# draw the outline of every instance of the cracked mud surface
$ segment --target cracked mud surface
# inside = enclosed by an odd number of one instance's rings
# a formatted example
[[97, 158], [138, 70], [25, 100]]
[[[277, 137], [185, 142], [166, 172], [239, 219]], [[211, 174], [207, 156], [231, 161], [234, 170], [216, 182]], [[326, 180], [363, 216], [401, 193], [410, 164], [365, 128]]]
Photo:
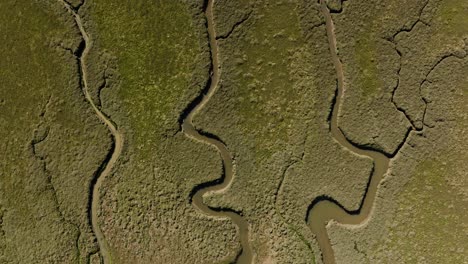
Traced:
[[468, 2], [456, 0], [392, 0], [386, 1], [328, 0], [316, 1], [228, 0], [124, 1], [102, 0], [5, 0], [0, 3], [0, 36], [3, 54], [0, 67], [0, 263], [326, 263], [467, 263], [468, 209], [467, 140]]

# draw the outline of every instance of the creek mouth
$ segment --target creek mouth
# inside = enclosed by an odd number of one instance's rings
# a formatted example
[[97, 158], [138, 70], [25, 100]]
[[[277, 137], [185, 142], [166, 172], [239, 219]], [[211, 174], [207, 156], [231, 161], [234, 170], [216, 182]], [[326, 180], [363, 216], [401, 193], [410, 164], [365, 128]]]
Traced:
[[338, 126], [338, 114], [343, 95], [344, 81], [344, 75], [342, 65], [336, 50], [336, 37], [334, 33], [334, 26], [330, 12], [324, 0], [320, 0], [321, 10], [326, 21], [326, 28], [331, 58], [336, 72], [337, 84], [336, 94], [333, 103], [332, 111], [330, 119], [330, 131], [333, 138], [346, 149], [357, 155], [371, 158], [373, 161], [373, 169], [369, 179], [367, 185], [363, 198], [361, 201], [359, 209], [352, 211], [348, 210], [337, 201], [330, 197], [326, 196], [317, 197], [309, 206], [305, 220], [311, 230], [315, 235], [321, 251], [324, 264], [336, 264], [333, 250], [326, 228], [329, 221], [334, 220], [340, 224], [345, 225], [359, 225], [366, 221], [371, 214], [376, 195], [377, 195], [378, 186], [389, 167], [390, 158], [383, 153], [370, 148], [357, 146], [348, 140]]
[[[97, 240], [101, 262], [105, 264], [112, 262], [110, 248], [100, 228], [98, 220], [100, 204], [100, 189], [105, 178], [109, 175], [122, 152], [124, 141], [123, 136], [117, 128], [113, 121], [102, 112], [95, 104], [89, 92], [88, 79], [88, 74], [86, 62], [87, 57], [92, 46], [92, 41], [86, 31], [81, 18], [78, 12], [84, 1], [78, 7], [74, 7], [65, 0], [59, 0], [73, 17], [82, 39], [76, 52], [73, 54], [78, 61], [80, 83], [84, 96], [94, 111], [99, 120], [106, 125], [112, 136], [112, 145], [108, 154], [96, 172], [91, 181], [90, 188], [91, 189], [88, 204], [89, 216], [93, 232]], [[89, 261], [90, 256], [87, 256]]]
[[232, 183], [234, 171], [233, 159], [225, 144], [216, 136], [209, 133], [197, 130], [193, 124], [193, 119], [207, 103], [211, 98], [217, 89], [220, 76], [220, 71], [218, 47], [214, 25], [213, 10], [213, 0], [209, 0], [204, 2], [204, 11], [209, 40], [211, 63], [210, 76], [206, 88], [202, 91], [201, 95], [190, 104], [179, 120], [183, 132], [187, 137], [216, 148], [222, 160], [223, 168], [223, 173], [219, 179], [197, 185], [192, 190], [189, 196], [189, 200], [193, 206], [199, 210], [204, 214], [212, 217], [229, 218], [236, 226], [240, 237], [241, 249], [233, 262], [240, 264], [252, 264], [253, 256], [249, 241], [249, 227], [247, 221], [242, 217], [241, 213], [228, 208], [213, 208], [205, 204], [203, 200], [203, 195], [209, 192], [218, 192], [226, 189]]

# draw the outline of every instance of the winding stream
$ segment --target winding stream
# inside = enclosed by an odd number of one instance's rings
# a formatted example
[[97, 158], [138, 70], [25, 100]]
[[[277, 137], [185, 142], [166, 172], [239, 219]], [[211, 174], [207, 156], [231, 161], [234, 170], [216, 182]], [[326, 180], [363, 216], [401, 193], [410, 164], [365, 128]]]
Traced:
[[[374, 163], [374, 169], [368, 183], [367, 189], [359, 209], [355, 211], [348, 211], [335, 201], [331, 199], [323, 199], [312, 204], [306, 219], [311, 230], [316, 236], [322, 253], [324, 264], [335, 264], [334, 253], [325, 227], [330, 220], [334, 220], [341, 224], [348, 225], [358, 225], [364, 222], [370, 215], [376, 195], [378, 185], [388, 168], [390, 159], [378, 151], [358, 148], [348, 141], [338, 126], [337, 122], [339, 109], [343, 93], [344, 77], [342, 65], [336, 51], [336, 40], [332, 18], [324, 0], [320, 0], [321, 8], [326, 21], [326, 28], [331, 56], [337, 76], [338, 84], [336, 100], [332, 108], [331, 129], [332, 136], [344, 147], [355, 154], [373, 159]], [[213, 18], [213, 0], [208, 0], [205, 12], [211, 55], [212, 68], [207, 92], [182, 122], [182, 129], [186, 136], [193, 139], [212, 146], [217, 149], [222, 159], [224, 175], [220, 182], [209, 184], [196, 190], [191, 198], [193, 206], [205, 214], [210, 216], [231, 219], [237, 227], [240, 235], [242, 250], [235, 261], [240, 264], [252, 264], [253, 256], [249, 241], [249, 226], [245, 219], [233, 210], [212, 208], [203, 203], [203, 195], [208, 192], [218, 192], [227, 188], [232, 183], [234, 171], [233, 160], [226, 146], [218, 139], [201, 134], [193, 125], [193, 119], [207, 103], [216, 91], [220, 75], [219, 71], [218, 48]], [[99, 195], [99, 190], [104, 180], [109, 174], [121, 154], [124, 140], [122, 135], [111, 120], [95, 105], [88, 90], [86, 59], [92, 45], [92, 42], [85, 30], [77, 9], [74, 9], [66, 0], [59, 0], [73, 16], [85, 44], [83, 49], [79, 51], [77, 56], [80, 66], [82, 87], [84, 95], [98, 117], [109, 128], [114, 140], [114, 145], [110, 159], [104, 162], [104, 167], [96, 176], [95, 183], [92, 188], [92, 196], [91, 217], [92, 227], [97, 239], [101, 255], [105, 263], [111, 263], [111, 256], [108, 245], [98, 223]]]
[[237, 227], [240, 235], [241, 244], [242, 248], [240, 254], [237, 256], [236, 263], [243, 264], [248, 264], [252, 263], [253, 255], [249, 240], [249, 229], [248, 224], [242, 216], [232, 210], [212, 208], [203, 203], [203, 195], [208, 192], [213, 192], [225, 190], [231, 183], [233, 179], [234, 170], [233, 163], [233, 159], [226, 146], [218, 139], [201, 134], [193, 125], [193, 118], [207, 103], [216, 91], [219, 82], [220, 72], [218, 47], [214, 25], [213, 12], [213, 0], [208, 0], [206, 7], [205, 14], [207, 21], [207, 29], [209, 37], [209, 42], [211, 53], [211, 65], [212, 69], [210, 73], [209, 87], [206, 93], [201, 100], [189, 113], [182, 123], [182, 129], [186, 136], [198, 141], [215, 147], [219, 153], [222, 159], [224, 174], [220, 182], [207, 183], [200, 188], [195, 187], [193, 196], [191, 198], [193, 206], [197, 208], [205, 214], [209, 216], [231, 219]]
[[124, 141], [122, 134], [118, 130], [116, 126], [95, 104], [89, 92], [87, 73], [86, 59], [92, 46], [92, 42], [89, 36], [85, 30], [80, 15], [77, 13], [79, 8], [75, 9], [67, 2], [64, 0], [59, 0], [73, 16], [84, 42], [84, 48], [79, 48], [76, 56], [79, 61], [80, 69], [80, 77], [82, 84], [82, 89], [86, 99], [93, 109], [99, 120], [107, 126], [113, 137], [113, 146], [110, 158], [106, 158], [94, 178], [92, 186], [91, 203], [91, 212], [90, 217], [93, 231], [96, 236], [101, 256], [104, 263], [111, 263], [112, 261], [108, 244], [99, 226], [98, 219], [98, 215], [100, 205], [99, 192], [102, 183], [106, 177], [110, 174], [113, 167], [121, 154]]
[[331, 131], [333, 138], [337, 140], [343, 147], [358, 155], [368, 157], [372, 159], [374, 163], [374, 167], [368, 183], [368, 185], [359, 209], [355, 211], [351, 211], [347, 210], [334, 200], [328, 198], [322, 199], [312, 204], [306, 218], [307, 223], [314, 234], [315, 234], [322, 253], [323, 260], [325, 264], [334, 264], [335, 260], [334, 253], [327, 233], [326, 226], [330, 220], [334, 220], [343, 225], [358, 225], [364, 222], [370, 216], [377, 192], [377, 187], [387, 170], [389, 166], [390, 159], [382, 153], [372, 150], [358, 148], [348, 141], [338, 126], [338, 113], [343, 94], [344, 84], [344, 75], [341, 62], [337, 54], [336, 47], [336, 37], [334, 33], [334, 26], [330, 12], [324, 0], [320, 0], [322, 12], [326, 20], [326, 27], [330, 51], [337, 77], [338, 83], [336, 100], [333, 106], [331, 122]]

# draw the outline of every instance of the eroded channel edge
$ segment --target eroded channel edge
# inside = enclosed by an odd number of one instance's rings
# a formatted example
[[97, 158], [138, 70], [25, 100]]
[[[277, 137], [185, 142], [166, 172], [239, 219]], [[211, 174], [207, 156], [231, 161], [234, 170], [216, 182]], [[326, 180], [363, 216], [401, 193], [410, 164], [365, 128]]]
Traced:
[[243, 218], [241, 213], [228, 208], [214, 208], [207, 205], [203, 202], [203, 194], [210, 192], [220, 192], [227, 189], [233, 180], [234, 172], [234, 161], [232, 156], [223, 142], [215, 135], [202, 131], [197, 130], [193, 124], [193, 119], [209, 101], [217, 89], [220, 76], [219, 54], [213, 15], [213, 0], [208, 0], [204, 2], [204, 12], [206, 19], [206, 24], [209, 41], [211, 65], [209, 78], [205, 88], [202, 92], [186, 109], [179, 120], [183, 133], [189, 138], [216, 148], [222, 160], [223, 170], [221, 177], [216, 180], [199, 184], [193, 188], [189, 195], [189, 199], [193, 206], [199, 210], [204, 214], [212, 217], [229, 218], [237, 227], [238, 232], [240, 236], [241, 250], [234, 259], [234, 263], [245, 264], [250, 264], [253, 260], [253, 254], [249, 240], [249, 227], [247, 221]]
[[326, 22], [326, 28], [330, 54], [336, 72], [337, 88], [334, 100], [332, 100], [332, 112], [330, 122], [330, 130], [333, 138], [339, 142], [344, 148], [359, 156], [367, 157], [373, 160], [373, 167], [362, 199], [358, 210], [349, 210], [333, 198], [325, 195], [320, 196], [313, 200], [308, 209], [305, 220], [311, 230], [315, 235], [321, 251], [322, 259], [325, 264], [335, 264], [335, 259], [334, 254], [326, 228], [327, 225], [332, 219], [342, 225], [359, 225], [367, 221], [371, 214], [379, 185], [384, 175], [388, 170], [390, 161], [399, 151], [406, 142], [410, 135], [415, 129], [410, 128], [396, 151], [390, 155], [368, 147], [359, 146], [348, 140], [338, 126], [338, 114], [344, 91], [344, 74], [341, 61], [337, 54], [336, 41], [336, 37], [334, 31], [334, 26], [330, 11], [325, 0], [320, 0], [321, 10]]
[[106, 177], [110, 174], [122, 151], [124, 140], [123, 136], [119, 131], [113, 121], [102, 112], [95, 104], [89, 92], [86, 59], [92, 46], [92, 41], [84, 28], [79, 12], [80, 7], [84, 5], [84, 0], [79, 6], [75, 7], [65, 0], [59, 0], [73, 17], [77, 27], [78, 27], [82, 40], [77, 50], [74, 54], [79, 63], [79, 75], [81, 88], [86, 99], [101, 122], [105, 124], [111, 133], [112, 137], [112, 146], [108, 154], [94, 175], [91, 181], [89, 202], [91, 209], [89, 216], [92, 229], [96, 237], [98, 243], [100, 256], [103, 263], [112, 263], [112, 257], [109, 246], [100, 228], [98, 219], [100, 204], [100, 188]]

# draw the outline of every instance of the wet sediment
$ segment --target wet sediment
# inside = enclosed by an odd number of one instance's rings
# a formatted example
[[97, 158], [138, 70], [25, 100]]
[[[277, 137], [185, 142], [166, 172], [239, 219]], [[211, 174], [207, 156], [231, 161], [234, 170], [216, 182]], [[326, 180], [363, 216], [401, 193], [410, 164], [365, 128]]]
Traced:
[[223, 168], [223, 173], [219, 179], [209, 182], [203, 183], [194, 187], [189, 198], [194, 207], [206, 215], [214, 217], [229, 218], [237, 227], [240, 236], [241, 250], [235, 259], [235, 263], [244, 264], [252, 264], [253, 256], [249, 241], [249, 227], [247, 221], [242, 217], [241, 213], [228, 208], [213, 208], [205, 204], [203, 200], [204, 193], [221, 191], [227, 188], [231, 183], [233, 179], [234, 169], [233, 159], [225, 144], [216, 136], [202, 131], [197, 130], [193, 124], [193, 119], [207, 103], [215, 92], [217, 88], [220, 76], [220, 69], [218, 55], [218, 47], [214, 25], [213, 10], [213, 0], [208, 0], [205, 4], [205, 8], [204, 12], [206, 16], [210, 50], [211, 52], [211, 65], [210, 76], [206, 86], [199, 98], [197, 98], [189, 106], [182, 118], [181, 123], [182, 130], [186, 136], [195, 140], [216, 148], [222, 160]]

